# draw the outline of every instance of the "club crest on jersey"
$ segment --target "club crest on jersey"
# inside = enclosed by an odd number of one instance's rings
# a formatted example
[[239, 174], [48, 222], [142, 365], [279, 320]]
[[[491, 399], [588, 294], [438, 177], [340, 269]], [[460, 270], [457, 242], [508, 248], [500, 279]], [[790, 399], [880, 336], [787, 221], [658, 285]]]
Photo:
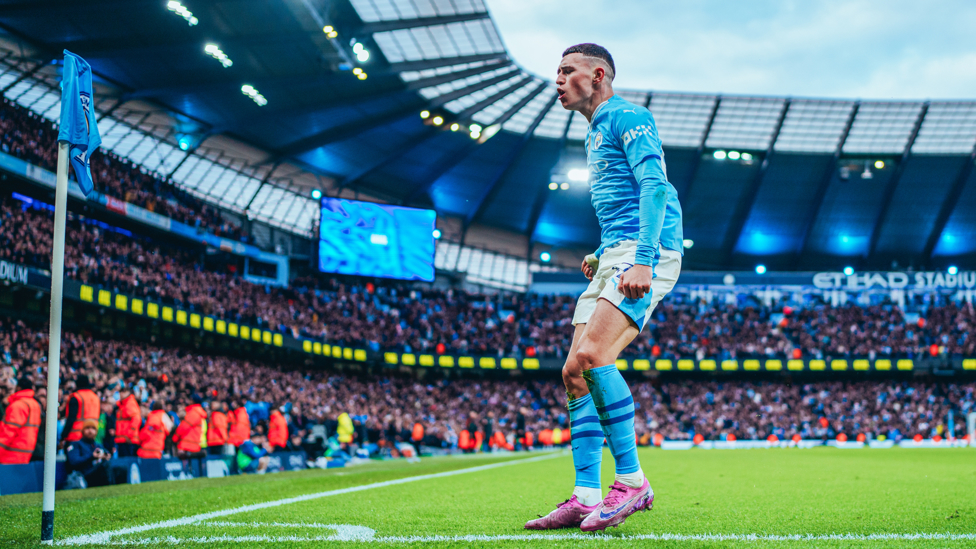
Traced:
[[592, 138], [591, 146], [591, 150], [596, 150], [602, 145], [603, 139], [602, 133], [598, 130]]

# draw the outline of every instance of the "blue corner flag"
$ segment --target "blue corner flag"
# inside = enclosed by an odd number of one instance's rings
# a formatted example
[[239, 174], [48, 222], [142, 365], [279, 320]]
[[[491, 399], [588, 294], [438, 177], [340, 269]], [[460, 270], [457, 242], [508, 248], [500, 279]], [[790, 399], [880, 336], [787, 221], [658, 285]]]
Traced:
[[94, 186], [90, 168], [90, 158], [101, 142], [93, 110], [93, 92], [91, 67], [84, 59], [64, 49], [64, 60], [62, 85], [60, 126], [58, 141], [70, 143], [69, 157], [77, 180], [86, 197], [94, 190]]

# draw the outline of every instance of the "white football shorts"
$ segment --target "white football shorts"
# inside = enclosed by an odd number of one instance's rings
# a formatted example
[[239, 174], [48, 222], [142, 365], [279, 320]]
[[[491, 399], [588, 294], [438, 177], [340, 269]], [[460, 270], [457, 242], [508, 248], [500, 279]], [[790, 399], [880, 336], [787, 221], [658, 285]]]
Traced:
[[633, 266], [636, 258], [637, 241], [628, 240], [606, 249], [600, 258], [598, 269], [588, 287], [578, 299], [573, 320], [573, 325], [587, 323], [595, 311], [599, 298], [606, 299], [629, 317], [643, 331], [655, 307], [673, 288], [676, 283], [680, 273], [682, 257], [679, 252], [660, 247], [660, 256], [657, 263], [653, 268], [654, 275], [651, 291], [640, 299], [628, 299], [617, 289], [621, 275]]

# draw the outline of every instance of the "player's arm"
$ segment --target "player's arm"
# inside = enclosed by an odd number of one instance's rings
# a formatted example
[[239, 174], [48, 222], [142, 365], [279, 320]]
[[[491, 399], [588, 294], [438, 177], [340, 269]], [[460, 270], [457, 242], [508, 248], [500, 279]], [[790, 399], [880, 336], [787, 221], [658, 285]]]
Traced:
[[653, 259], [659, 246], [667, 202], [667, 183], [663, 165], [663, 153], [653, 119], [647, 109], [639, 109], [635, 113], [623, 113], [616, 121], [615, 134], [624, 151], [639, 187], [639, 230], [635, 266], [627, 271], [621, 278], [620, 290], [627, 298], [638, 299], [650, 292], [653, 278]]

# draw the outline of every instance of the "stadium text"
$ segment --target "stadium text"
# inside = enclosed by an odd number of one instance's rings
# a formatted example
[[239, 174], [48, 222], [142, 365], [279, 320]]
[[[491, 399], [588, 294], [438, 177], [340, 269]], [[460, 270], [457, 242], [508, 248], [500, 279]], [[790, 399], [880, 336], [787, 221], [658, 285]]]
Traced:
[[17, 284], [22, 284], [26, 285], [28, 280], [28, 267], [16, 265], [5, 261], [0, 260], [0, 281], [8, 281]]
[[841, 272], [828, 272], [816, 273], [813, 277], [813, 285], [818, 288], [825, 289], [838, 289], [861, 290], [875, 288], [895, 289], [914, 288], [976, 288], [976, 271], [959, 272], [958, 274], [948, 274], [944, 272], [930, 272], [909, 273], [899, 272], [878, 272], [856, 273], [848, 276]]

